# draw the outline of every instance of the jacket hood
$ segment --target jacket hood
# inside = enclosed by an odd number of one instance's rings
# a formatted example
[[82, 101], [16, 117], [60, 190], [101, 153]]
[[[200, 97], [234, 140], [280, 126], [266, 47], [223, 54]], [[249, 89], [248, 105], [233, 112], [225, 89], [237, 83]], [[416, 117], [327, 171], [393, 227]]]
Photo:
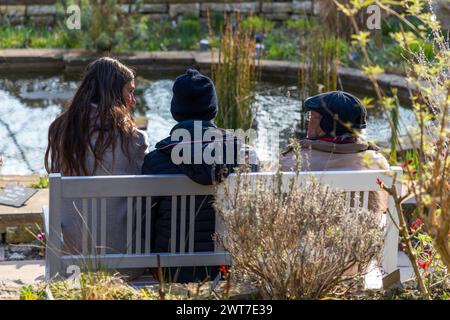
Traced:
[[[170, 136], [169, 136], [162, 140], [158, 142], [155, 146], [156, 149], [162, 152], [167, 154], [171, 153], [173, 147], [180, 143], [196, 143], [197, 141], [188, 141], [187, 142], [172, 140], [172, 135], [174, 131], [178, 129], [182, 129], [186, 130], [190, 133], [191, 137], [194, 137], [195, 126], [201, 125], [202, 135], [207, 130], [211, 128], [217, 128], [213, 123], [209, 121], [191, 120], [188, 120], [177, 123], [170, 131]], [[198, 141], [199, 142], [204, 142], [202, 141]]]

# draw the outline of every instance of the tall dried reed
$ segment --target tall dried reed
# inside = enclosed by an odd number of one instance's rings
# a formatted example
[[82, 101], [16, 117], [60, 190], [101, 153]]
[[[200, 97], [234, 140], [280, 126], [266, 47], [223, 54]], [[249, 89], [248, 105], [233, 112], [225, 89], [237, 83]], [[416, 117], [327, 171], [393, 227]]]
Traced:
[[[258, 62], [256, 56], [256, 45], [253, 31], [249, 28], [243, 28], [241, 17], [237, 13], [235, 16], [224, 16], [224, 23], [220, 31], [218, 42], [217, 63], [212, 63], [212, 77], [215, 83], [218, 95], [219, 109], [216, 122], [220, 127], [232, 129], [248, 129], [252, 126], [253, 118], [251, 105], [254, 100], [257, 78], [258, 80]], [[211, 42], [214, 43], [214, 36], [210, 25], [210, 29]], [[216, 57], [216, 50], [212, 49], [213, 62]]]

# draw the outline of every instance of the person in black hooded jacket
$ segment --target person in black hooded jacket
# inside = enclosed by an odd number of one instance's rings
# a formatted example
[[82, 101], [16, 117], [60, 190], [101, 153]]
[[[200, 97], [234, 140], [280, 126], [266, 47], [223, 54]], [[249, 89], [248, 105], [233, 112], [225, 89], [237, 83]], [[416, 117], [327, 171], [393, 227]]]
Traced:
[[[213, 82], [207, 77], [201, 74], [196, 69], [188, 69], [184, 75], [178, 76], [173, 86], [173, 97], [171, 103], [171, 112], [174, 119], [179, 122], [171, 129], [170, 136], [155, 144], [156, 149], [145, 157], [142, 170], [142, 174], [184, 174], [197, 183], [204, 185], [210, 185], [218, 183], [238, 166], [244, 162], [250, 166], [251, 171], [258, 171], [258, 160], [255, 152], [235, 135], [228, 131], [218, 128], [212, 121], [217, 113], [217, 98]], [[214, 242], [212, 238], [215, 228], [215, 215], [212, 196], [195, 196], [195, 210], [196, 214], [194, 244], [194, 251], [214, 251]], [[152, 203], [152, 252], [170, 252], [171, 217], [172, 197], [156, 197]], [[212, 280], [218, 273], [218, 267], [184, 267], [182, 268], [169, 268], [165, 273], [168, 280], [174, 282], [195, 282], [204, 280], [209, 276]], [[213, 144], [222, 148], [223, 162], [218, 161], [211, 164], [202, 157], [196, 162], [196, 153], [203, 153], [206, 148], [211, 148]], [[174, 161], [174, 156], [183, 156], [183, 147], [191, 150], [188, 161]], [[176, 135], [183, 130], [191, 136], [190, 140], [180, 139]], [[233, 148], [232, 161], [227, 160], [227, 152], [230, 142]], [[203, 139], [205, 132], [209, 132], [216, 139]], [[216, 149], [212, 148], [210, 154], [214, 157]], [[177, 232], [179, 232], [180, 224], [178, 219], [177, 224]], [[177, 242], [177, 252], [181, 248]], [[188, 202], [186, 211], [190, 210]], [[197, 138], [201, 131], [200, 140]], [[188, 220], [185, 226], [189, 226]]]

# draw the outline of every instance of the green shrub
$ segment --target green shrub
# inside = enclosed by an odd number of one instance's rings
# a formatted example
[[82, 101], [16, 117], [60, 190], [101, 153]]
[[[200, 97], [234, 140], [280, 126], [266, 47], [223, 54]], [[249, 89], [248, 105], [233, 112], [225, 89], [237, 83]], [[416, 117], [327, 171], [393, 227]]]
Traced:
[[20, 300], [41, 300], [46, 299], [46, 296], [44, 288], [40, 288], [36, 289], [31, 285], [27, 285], [27, 286], [22, 287], [19, 294], [20, 298]]
[[242, 29], [245, 31], [250, 30], [255, 33], [268, 33], [272, 31], [274, 29], [275, 25], [273, 21], [255, 16], [250, 16], [248, 17], [242, 21]]
[[307, 18], [300, 18], [298, 19], [288, 19], [286, 23], [288, 29], [290, 29], [298, 31], [306, 31], [318, 26], [317, 22], [315, 19]]
[[180, 50], [187, 50], [196, 48], [199, 42], [199, 36], [201, 28], [200, 23], [198, 18], [186, 18], [181, 20], [180, 20], [173, 31], [173, 35], [172, 39], [175, 38], [178, 46]]

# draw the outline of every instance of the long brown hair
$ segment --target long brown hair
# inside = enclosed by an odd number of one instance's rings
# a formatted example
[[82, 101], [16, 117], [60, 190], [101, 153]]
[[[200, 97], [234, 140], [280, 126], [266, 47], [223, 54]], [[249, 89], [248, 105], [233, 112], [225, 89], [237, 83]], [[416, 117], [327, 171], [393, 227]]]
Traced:
[[[113, 156], [117, 139], [120, 138], [122, 151], [130, 159], [128, 148], [130, 140], [135, 133], [136, 126], [125, 104], [122, 91], [125, 85], [134, 79], [134, 72], [117, 60], [108, 57], [104, 57], [96, 60], [88, 65], [77, 91], [69, 103], [67, 109], [49, 126], [48, 145], [45, 155], [45, 167], [48, 173], [56, 172], [66, 175], [89, 175], [86, 164], [86, 153], [91, 153], [95, 158], [94, 173], [98, 164], [102, 162], [105, 151], [111, 147]], [[91, 138], [94, 133], [98, 133], [93, 146]]]

